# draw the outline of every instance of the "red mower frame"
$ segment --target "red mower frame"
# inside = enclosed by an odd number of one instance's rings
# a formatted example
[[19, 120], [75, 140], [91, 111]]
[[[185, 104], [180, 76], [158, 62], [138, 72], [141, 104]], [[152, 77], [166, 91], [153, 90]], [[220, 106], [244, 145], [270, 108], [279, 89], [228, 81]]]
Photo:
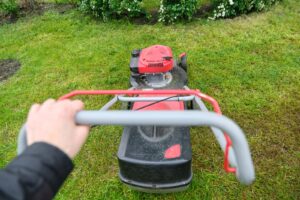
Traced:
[[[220, 115], [222, 115], [222, 113], [218, 102], [212, 97], [208, 95], [201, 92], [197, 88], [197, 90], [188, 89], [190, 90], [138, 90], [134, 89], [136, 90], [76, 90], [69, 93], [59, 98], [59, 100], [62, 100], [69, 99], [76, 96], [89, 95], [130, 95], [128, 96], [137, 95], [193, 95], [209, 103], [213, 108], [214, 112]], [[230, 167], [229, 156], [229, 151], [232, 144], [230, 137], [225, 133], [224, 132], [224, 136], [226, 140], [226, 146], [224, 154], [224, 170], [228, 173], [234, 173], [236, 172], [236, 168]]]

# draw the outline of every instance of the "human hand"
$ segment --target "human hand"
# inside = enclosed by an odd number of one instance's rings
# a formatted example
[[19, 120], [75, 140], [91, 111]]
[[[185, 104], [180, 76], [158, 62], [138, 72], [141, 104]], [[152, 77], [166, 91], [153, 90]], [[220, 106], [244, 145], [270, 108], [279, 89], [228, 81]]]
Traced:
[[45, 142], [57, 147], [64, 152], [71, 158], [74, 158], [80, 150], [82, 146], [85, 142], [87, 138], [89, 131], [89, 126], [77, 125], [75, 122], [75, 114], [79, 111], [83, 109], [84, 105], [81, 101], [77, 100], [72, 101], [68, 100], [56, 101], [52, 99], [49, 99], [40, 105], [35, 103], [31, 108], [29, 112], [26, 124], [28, 146], [36, 142]]

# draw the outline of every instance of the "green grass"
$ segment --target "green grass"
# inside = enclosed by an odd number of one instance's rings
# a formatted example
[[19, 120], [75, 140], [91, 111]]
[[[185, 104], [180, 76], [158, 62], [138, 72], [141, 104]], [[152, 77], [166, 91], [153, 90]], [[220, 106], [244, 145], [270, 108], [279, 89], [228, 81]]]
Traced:
[[[15, 156], [16, 137], [31, 104], [41, 102], [50, 97], [56, 98], [74, 89], [127, 89], [129, 73], [128, 66], [131, 50], [154, 44], [164, 44], [172, 47], [177, 56], [182, 50], [188, 52], [190, 88], [197, 88], [214, 97], [219, 101], [224, 114], [237, 121], [244, 130], [251, 148], [256, 170], [256, 182], [248, 187], [240, 185], [233, 175], [225, 173], [222, 167], [223, 156], [212, 134], [205, 128], [196, 128], [192, 130], [193, 163], [194, 178], [189, 190], [180, 193], [161, 195], [146, 194], [132, 191], [119, 182], [117, 175], [118, 169], [116, 154], [121, 134], [121, 127], [100, 127], [93, 130], [86, 144], [75, 161], [76, 167], [58, 194], [57, 199], [239, 199], [300, 199], [299, 169], [300, 157], [299, 132], [300, 116], [300, 46], [299, 1], [291, 0], [274, 7], [268, 12], [239, 17], [234, 19], [215, 21], [197, 20], [191, 23], [166, 26], [159, 24], [153, 25], [135, 25], [126, 21], [96, 22], [74, 10], [61, 15], [54, 11], [38, 16], [20, 19], [16, 24], [4, 25], [0, 27], [0, 59], [13, 58], [20, 60], [22, 67], [18, 73], [6, 81], [0, 83], [0, 166], [4, 167]], [[86, 98], [87, 108], [96, 108], [108, 100], [108, 97]]]

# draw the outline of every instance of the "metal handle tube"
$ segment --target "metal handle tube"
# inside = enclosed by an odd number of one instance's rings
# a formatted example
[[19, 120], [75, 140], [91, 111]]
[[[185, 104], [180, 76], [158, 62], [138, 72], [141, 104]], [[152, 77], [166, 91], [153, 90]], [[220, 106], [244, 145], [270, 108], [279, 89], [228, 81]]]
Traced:
[[[252, 183], [255, 178], [255, 174], [252, 160], [247, 142], [242, 130], [234, 122], [228, 118], [211, 112], [191, 111], [140, 111], [136, 112], [128, 111], [82, 111], [77, 114], [75, 119], [78, 124], [91, 125], [115, 125], [128, 126], [149, 125], [168, 126], [166, 125], [175, 126], [212, 126], [223, 130], [228, 134], [232, 141], [233, 148], [235, 152], [237, 164], [237, 170], [236, 175], [238, 180], [242, 183], [248, 185]], [[26, 138], [24, 128], [21, 134], [20, 138]], [[27, 146], [21, 143], [25, 141], [19, 141], [20, 143], [17, 147]], [[18, 149], [20, 152], [25, 149]]]

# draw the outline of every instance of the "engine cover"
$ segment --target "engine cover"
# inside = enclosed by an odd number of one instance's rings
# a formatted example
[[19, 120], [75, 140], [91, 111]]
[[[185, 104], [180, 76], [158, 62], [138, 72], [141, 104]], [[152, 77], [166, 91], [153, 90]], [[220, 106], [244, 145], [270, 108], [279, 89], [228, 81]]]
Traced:
[[156, 45], [140, 50], [135, 50], [132, 52], [132, 56], [130, 64], [130, 68], [132, 72], [141, 74], [154, 73], [164, 73], [169, 71], [172, 70], [172, 69], [174, 65], [174, 61], [171, 48], [166, 46], [160, 45]]
[[132, 51], [131, 55], [130, 68], [131, 74], [130, 79], [130, 83], [132, 87], [142, 89], [150, 88], [155, 89], [180, 89], [184, 87], [187, 83], [187, 74], [186, 53], [181, 54], [178, 60], [173, 57], [172, 51], [170, 47], [161, 45], [155, 45], [147, 48], [141, 49], [143, 50], [137, 49]]

